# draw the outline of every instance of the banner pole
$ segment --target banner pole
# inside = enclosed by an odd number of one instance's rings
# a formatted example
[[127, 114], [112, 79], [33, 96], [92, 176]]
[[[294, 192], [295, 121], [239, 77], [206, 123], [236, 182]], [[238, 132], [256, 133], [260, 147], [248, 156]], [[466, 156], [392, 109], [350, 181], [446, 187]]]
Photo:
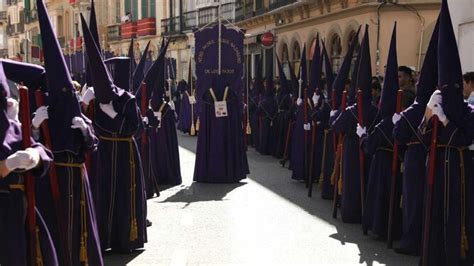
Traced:
[[221, 73], [221, 68], [222, 70], [221, 61], [221, 37], [222, 31], [221, 26], [222, 28], [221, 10], [221, 1], [219, 1], [218, 14], [219, 33], [218, 40], [218, 74], [220, 77]]

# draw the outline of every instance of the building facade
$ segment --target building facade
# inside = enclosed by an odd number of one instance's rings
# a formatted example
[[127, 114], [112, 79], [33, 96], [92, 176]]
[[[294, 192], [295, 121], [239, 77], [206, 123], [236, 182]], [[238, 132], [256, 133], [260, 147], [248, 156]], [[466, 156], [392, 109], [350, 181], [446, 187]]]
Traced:
[[474, 49], [474, 0], [448, 0], [449, 5], [455, 32], [458, 44], [460, 55], [462, 67], [464, 72], [470, 72], [474, 71], [474, 56], [471, 54]]
[[[382, 1], [374, 0], [241, 0], [238, 5], [236, 22], [240, 27], [247, 30], [247, 36], [246, 40], [248, 69], [252, 77], [259, 58], [263, 58], [264, 62], [273, 62], [273, 64], [264, 63], [264, 72], [269, 65], [275, 67], [275, 55], [279, 56], [287, 72], [289, 63], [298, 70], [302, 50], [305, 45], [307, 49], [306, 57], [309, 65], [317, 34], [325, 43], [335, 73], [339, 67], [353, 37], [359, 26], [369, 25], [370, 43], [373, 75], [384, 75], [384, 69], [392, 30], [395, 20], [398, 24], [398, 60], [400, 65], [407, 65], [419, 70], [424, 57], [439, 10], [441, 1], [419, 0]], [[258, 36], [266, 32], [270, 32], [276, 37], [273, 49], [263, 49], [259, 43]], [[362, 39], [362, 34], [358, 37]]]
[[8, 7], [6, 3], [6, 0], [0, 0], [0, 58], [7, 58], [8, 56], [8, 48], [7, 35], [8, 17], [8, 13], [7, 11]]
[[177, 62], [177, 71], [176, 76], [178, 80], [187, 79], [188, 75], [188, 63], [190, 59], [193, 60], [194, 54], [194, 37], [193, 30], [197, 30], [210, 24], [217, 21], [219, 15], [219, 11], [225, 23], [231, 23], [235, 22], [236, 8], [236, 0], [168, 0], [164, 10], [165, 14], [164, 18], [161, 22], [161, 34], [171, 41], [168, 51], [168, 56], [175, 58]]
[[164, 8], [168, 0], [103, 0], [100, 15], [105, 19], [104, 23], [105, 27], [104, 32], [105, 48], [115, 55], [127, 55], [132, 37], [135, 41], [135, 60], [138, 61], [141, 53], [145, 48], [147, 43], [151, 41], [149, 50], [151, 57], [155, 58], [162, 38], [160, 32], [161, 24], [161, 20], [164, 16]]

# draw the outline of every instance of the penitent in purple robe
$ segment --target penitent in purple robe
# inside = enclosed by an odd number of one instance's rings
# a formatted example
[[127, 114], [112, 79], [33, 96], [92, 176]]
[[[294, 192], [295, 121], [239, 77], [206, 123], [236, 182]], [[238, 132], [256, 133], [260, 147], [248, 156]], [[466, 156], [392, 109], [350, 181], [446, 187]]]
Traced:
[[422, 230], [422, 219], [424, 195], [424, 191], [426, 183], [426, 171], [427, 145], [423, 140], [419, 131], [418, 126], [422, 120], [426, 105], [415, 103], [401, 113], [401, 119], [394, 125], [393, 134], [394, 139], [401, 145], [405, 145], [406, 147], [403, 158], [403, 167], [402, 190], [403, 202], [402, 211], [403, 215], [402, 226], [402, 234], [400, 242], [400, 248], [415, 254], [420, 253]]
[[291, 101], [291, 96], [288, 91], [280, 91], [276, 93], [276, 98], [278, 109], [276, 117], [274, 120], [276, 135], [275, 147], [272, 155], [277, 158], [283, 158], [286, 141], [287, 132], [290, 120], [289, 112]]
[[[0, 179], [0, 265], [6, 265], [25, 266], [29, 264], [30, 259], [27, 251], [28, 247], [26, 223], [26, 208], [27, 204], [24, 189], [24, 178], [20, 173], [12, 172], [7, 176]], [[0, 119], [0, 137], [1, 141], [0, 150], [0, 161], [2, 161], [12, 154], [21, 149], [22, 145], [21, 130], [19, 123], [6, 118], [5, 110], [1, 110]], [[58, 265], [56, 252], [47, 227], [38, 211], [36, 209], [36, 221], [39, 232], [39, 241], [41, 253], [36, 255], [41, 257], [44, 265]], [[36, 143], [32, 139], [32, 147], [39, 152], [42, 164], [41, 168], [33, 170], [34, 177], [43, 177], [48, 173], [49, 166], [52, 161], [52, 154], [41, 145]]]
[[[429, 252], [428, 265], [472, 265], [474, 259], [472, 246], [474, 243], [474, 220], [472, 219], [473, 205], [472, 200], [473, 186], [472, 176], [473, 178], [472, 166], [464, 162], [470, 162], [472, 157], [467, 147], [472, 144], [474, 133], [474, 122], [465, 120], [467, 123], [462, 127], [458, 127], [450, 121], [445, 128], [440, 122], [438, 127], [438, 131], [436, 157], [436, 168], [433, 187], [433, 195], [429, 242]], [[426, 140], [431, 139], [431, 131], [429, 127], [422, 131]], [[471, 110], [470, 118], [474, 117]], [[466, 242], [460, 240], [466, 237]]]
[[186, 133], [191, 133], [191, 129], [192, 125], [196, 126], [197, 118], [197, 114], [196, 109], [197, 105], [193, 104], [190, 103], [189, 98], [192, 95], [189, 89], [186, 89], [182, 95], [182, 100], [181, 98], [180, 105], [181, 105], [179, 114], [178, 125], [177, 127], [181, 132]]
[[275, 97], [274, 93], [270, 90], [265, 92], [264, 98], [260, 101], [256, 114], [259, 118], [260, 127], [258, 129], [258, 145], [256, 148], [259, 153], [263, 155], [268, 155], [272, 154], [276, 146], [276, 133], [277, 133], [275, 120], [278, 113], [278, 104]]
[[321, 99], [322, 107], [317, 107], [311, 115], [313, 120], [316, 124], [316, 140], [314, 153], [313, 168], [315, 180], [319, 180], [319, 186], [321, 189], [321, 197], [324, 199], [333, 199], [333, 187], [331, 183], [331, 175], [333, 170], [334, 162], [333, 134], [329, 127], [329, 120], [330, 108], [329, 104]]
[[289, 169], [292, 171], [292, 179], [299, 180], [305, 180], [307, 172], [305, 168], [305, 145], [304, 116], [304, 109], [303, 105], [299, 106], [295, 105], [295, 109], [296, 109], [291, 138], [290, 161]]
[[114, 120], [102, 111], [97, 103], [95, 107], [95, 127], [100, 141], [98, 146], [97, 157], [98, 162], [97, 175], [100, 179], [100, 188], [101, 194], [97, 204], [98, 223], [101, 243], [103, 251], [109, 248], [119, 252], [128, 252], [135, 249], [143, 248], [146, 238], [146, 207], [145, 190], [140, 157], [134, 136], [142, 123], [135, 98], [127, 92], [123, 91], [121, 95], [113, 101], [114, 108], [118, 113]]
[[[393, 128], [392, 117], [387, 117], [377, 124], [374, 129], [370, 134], [362, 138], [362, 147], [367, 157], [372, 157], [370, 168], [368, 175], [368, 181], [367, 185], [365, 207], [362, 219], [362, 225], [365, 231], [369, 230], [381, 238], [385, 238], [387, 235], [391, 186], [391, 172], [393, 152], [393, 139], [391, 135]], [[395, 205], [394, 226], [394, 239], [397, 239], [400, 231], [401, 212], [399, 205], [397, 200]], [[396, 191], [397, 195], [399, 194], [400, 178], [397, 177]], [[397, 196], [394, 198], [398, 199], [401, 197]]]
[[209, 90], [204, 91], [201, 102], [200, 115], [200, 129], [198, 139], [194, 177], [194, 181], [198, 182], [219, 183], [234, 183], [246, 178], [249, 170], [244, 141], [244, 132], [242, 126], [242, 114], [239, 100], [233, 89], [229, 86], [228, 95], [224, 100], [225, 85], [219, 84], [213, 90], [218, 101], [226, 100], [227, 104], [228, 117], [216, 117], [214, 103]]
[[[64, 151], [54, 152], [54, 160], [60, 194], [61, 219], [64, 224], [64, 228], [58, 225], [54, 202], [51, 196], [51, 190], [50, 179], [46, 178], [39, 181], [37, 187], [38, 193], [37, 197], [38, 208], [44, 215], [44, 219], [51, 228], [51, 236], [54, 241], [58, 255], [58, 259], [61, 264], [78, 265], [85, 263], [92, 265], [103, 265], [102, 254], [100, 244], [95, 207], [87, 173], [84, 163], [84, 153], [95, 150], [98, 141], [94, 134], [90, 121], [86, 118], [89, 128], [85, 137], [79, 130], [70, 137], [83, 141], [77, 143], [77, 154], [69, 151]], [[82, 249], [86, 250], [87, 257], [81, 259], [80, 254]], [[81, 201], [85, 203], [84, 208], [81, 204]], [[84, 220], [87, 224], [81, 224]], [[63, 239], [68, 243], [63, 243]]]
[[[352, 105], [354, 106], [349, 107], [339, 115], [337, 119], [333, 123], [333, 128], [336, 133], [343, 133], [344, 135], [342, 157], [342, 180], [343, 184], [341, 200], [341, 213], [342, 221], [348, 223], [357, 223], [361, 222], [361, 205], [359, 165], [359, 139], [356, 134], [357, 116], [357, 104]], [[371, 106], [364, 116], [364, 120], [369, 132], [371, 127], [375, 124], [377, 109], [373, 106]], [[366, 157], [365, 161], [366, 165], [364, 173], [368, 173], [370, 163], [370, 159]]]
[[[152, 103], [157, 105], [155, 110], [149, 109], [147, 115], [149, 122], [147, 131], [150, 139], [151, 158], [150, 159], [153, 175], [156, 179], [155, 182], [159, 185], [179, 185], [182, 183], [182, 179], [180, 169], [179, 151], [176, 128], [175, 127], [175, 114], [168, 103], [164, 101], [160, 103]], [[161, 112], [161, 122], [154, 114], [154, 112]]]

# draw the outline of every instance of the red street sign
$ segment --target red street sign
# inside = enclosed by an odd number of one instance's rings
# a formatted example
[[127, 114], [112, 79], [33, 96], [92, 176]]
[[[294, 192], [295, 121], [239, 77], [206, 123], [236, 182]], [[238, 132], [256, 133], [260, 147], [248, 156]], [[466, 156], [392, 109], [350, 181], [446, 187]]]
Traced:
[[270, 32], [267, 32], [259, 36], [259, 38], [260, 42], [263, 47], [264, 48], [269, 49], [267, 48], [272, 48], [274, 44], [275, 40], [275, 39], [274, 35]]

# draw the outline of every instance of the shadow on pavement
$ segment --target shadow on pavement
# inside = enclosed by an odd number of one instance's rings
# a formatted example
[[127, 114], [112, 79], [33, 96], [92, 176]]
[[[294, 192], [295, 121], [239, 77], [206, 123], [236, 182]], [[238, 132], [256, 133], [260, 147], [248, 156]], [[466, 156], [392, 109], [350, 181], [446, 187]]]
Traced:
[[180, 190], [175, 194], [169, 197], [165, 200], [160, 202], [166, 203], [167, 202], [181, 202], [187, 204], [182, 208], [185, 208], [191, 204], [191, 203], [207, 201], [222, 201], [228, 193], [237, 188], [246, 184], [245, 182], [236, 183], [230, 184], [220, 184], [202, 183], [198, 183], [194, 182], [188, 187], [184, 188]]
[[129, 264], [132, 261], [141, 254], [144, 250], [138, 250], [129, 254], [125, 254], [115, 253], [110, 251], [104, 252], [104, 265], [109, 265], [120, 266]]
[[[409, 256], [400, 255], [391, 250], [387, 249], [385, 241], [381, 241], [372, 236], [364, 236], [360, 224], [349, 224], [343, 223], [340, 219], [339, 215], [337, 220], [332, 217], [332, 200], [324, 200], [321, 198], [317, 183], [313, 188], [313, 197], [309, 199], [304, 183], [290, 179], [292, 173], [286, 168], [281, 167], [279, 160], [270, 156], [265, 156], [261, 155], [257, 152], [253, 148], [249, 147], [247, 152], [250, 168], [250, 175], [247, 177], [270, 190], [274, 193], [305, 210], [309, 214], [325, 221], [332, 225], [336, 228], [337, 233], [327, 236], [341, 242], [341, 253], [344, 246], [348, 243], [357, 245], [360, 252], [360, 256], [359, 263], [371, 266], [377, 263], [391, 266], [406, 265], [418, 265], [418, 258]], [[187, 189], [179, 192], [164, 202], [187, 202], [187, 207], [190, 202], [216, 200], [205, 195], [219, 195], [213, 198], [222, 198], [232, 190], [240, 187], [244, 183], [232, 184], [214, 184], [216, 185], [193, 183], [193, 185]], [[179, 140], [179, 146], [195, 154], [197, 138], [184, 135], [180, 135]], [[393, 244], [396, 248], [397, 243]]]
[[[376, 262], [382, 264], [395, 266], [402, 265], [417, 265], [418, 258], [414, 257], [400, 255], [391, 250], [386, 248], [386, 241], [377, 240], [374, 236], [364, 236], [362, 230], [361, 224], [349, 224], [341, 222], [339, 213], [338, 219], [332, 218], [332, 200], [325, 200], [321, 198], [320, 192], [318, 184], [313, 184], [313, 198], [307, 196], [307, 190], [304, 183], [291, 179], [291, 172], [286, 168], [280, 167], [279, 160], [270, 156], [265, 156], [261, 155], [252, 148], [248, 149], [248, 156], [251, 167], [248, 178], [267, 188], [292, 203], [302, 208], [309, 214], [325, 221], [336, 227], [337, 233], [328, 236], [341, 242], [341, 249], [348, 243], [356, 244], [360, 252], [360, 258], [359, 262], [371, 266]], [[267, 169], [273, 169], [269, 173]], [[397, 248], [397, 242], [393, 245]]]

